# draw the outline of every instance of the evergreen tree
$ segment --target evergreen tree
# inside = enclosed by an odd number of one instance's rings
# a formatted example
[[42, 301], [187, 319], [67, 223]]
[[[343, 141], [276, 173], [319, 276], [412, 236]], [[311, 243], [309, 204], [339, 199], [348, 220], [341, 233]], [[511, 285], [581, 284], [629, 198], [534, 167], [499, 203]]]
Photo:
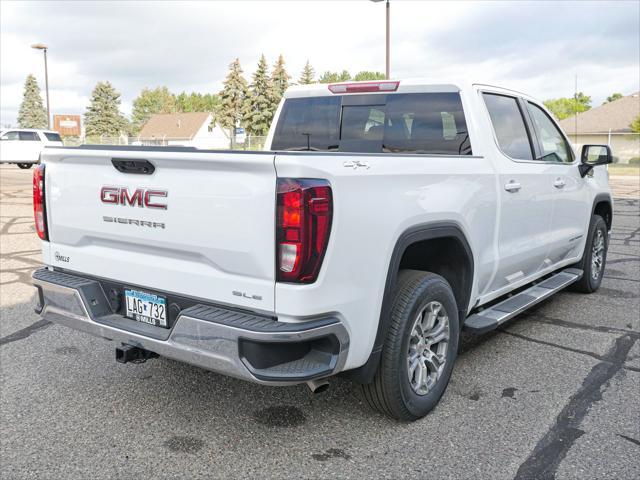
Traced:
[[315, 73], [313, 69], [308, 60], [307, 61], [304, 67], [299, 80], [299, 84], [304, 85], [315, 83], [314, 78]]
[[219, 93], [220, 103], [218, 111], [218, 121], [221, 126], [231, 129], [232, 139], [236, 137], [234, 129], [236, 125], [242, 118], [244, 102], [247, 94], [247, 83], [243, 76], [243, 72], [239, 60], [237, 58], [229, 65], [229, 72], [225, 80], [223, 90]]
[[35, 128], [42, 129], [47, 128], [47, 115], [40, 92], [41, 92], [34, 75], [29, 74], [26, 79], [24, 89], [23, 99], [19, 109], [18, 120], [18, 124], [20, 128]]
[[268, 66], [264, 55], [261, 55], [257, 69], [253, 75], [250, 89], [246, 97], [243, 116], [248, 133], [253, 135], [262, 136], [267, 134], [272, 119], [280, 97], [267, 73]]
[[176, 100], [173, 94], [171, 94], [166, 86], [162, 86], [154, 89], [144, 88], [139, 95], [133, 102], [132, 119], [133, 125], [136, 130], [141, 129], [144, 124], [148, 121], [152, 114], [161, 113], [173, 113], [177, 111], [176, 106]]
[[287, 72], [285, 68], [285, 62], [283, 56], [279, 55], [278, 59], [274, 66], [271, 77], [272, 82], [275, 90], [280, 99], [289, 85], [290, 76]]
[[121, 113], [119, 109], [120, 105], [120, 95], [108, 81], [104, 82], [98, 82], [92, 93], [90, 104], [84, 115], [85, 119], [85, 126], [86, 134], [90, 136], [96, 135], [101, 135], [116, 136], [128, 129], [128, 122]]

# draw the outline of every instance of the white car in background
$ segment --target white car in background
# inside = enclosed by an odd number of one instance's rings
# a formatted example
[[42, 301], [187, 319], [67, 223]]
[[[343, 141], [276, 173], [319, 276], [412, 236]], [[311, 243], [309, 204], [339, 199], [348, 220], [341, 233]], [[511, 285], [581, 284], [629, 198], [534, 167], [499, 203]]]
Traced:
[[63, 146], [62, 140], [58, 132], [48, 130], [28, 129], [18, 129], [4, 129], [0, 131], [0, 163], [16, 163], [20, 169], [29, 169], [34, 164], [38, 163], [40, 154], [45, 146]]

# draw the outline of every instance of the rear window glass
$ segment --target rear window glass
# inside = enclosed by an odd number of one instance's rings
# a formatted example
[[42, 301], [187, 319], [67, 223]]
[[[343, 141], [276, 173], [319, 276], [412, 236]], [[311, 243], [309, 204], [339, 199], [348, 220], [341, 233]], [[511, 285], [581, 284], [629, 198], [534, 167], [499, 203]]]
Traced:
[[47, 140], [51, 141], [60, 142], [62, 141], [60, 135], [57, 133], [53, 133], [45, 132], [44, 134], [47, 139]]
[[468, 155], [472, 152], [459, 93], [417, 93], [406, 94], [371, 95], [359, 101], [353, 96], [312, 97], [286, 100], [274, 136], [272, 150], [318, 150], [322, 151], [411, 153]]

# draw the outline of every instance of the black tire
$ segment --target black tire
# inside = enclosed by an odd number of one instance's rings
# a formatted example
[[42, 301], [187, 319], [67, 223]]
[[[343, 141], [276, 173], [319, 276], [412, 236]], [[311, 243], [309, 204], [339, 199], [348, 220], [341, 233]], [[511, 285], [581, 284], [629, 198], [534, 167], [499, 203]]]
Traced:
[[[591, 220], [584, 252], [582, 259], [575, 267], [583, 270], [583, 277], [578, 281], [571, 285], [571, 290], [584, 293], [592, 293], [598, 290], [601, 284], [605, 269], [608, 244], [608, 232], [605, 220], [600, 215], [594, 215]], [[594, 246], [597, 240], [600, 234], [604, 242], [604, 249], [602, 253], [602, 258], [601, 267], [597, 273], [594, 273], [594, 266], [592, 261], [594, 254]]]
[[[362, 386], [362, 397], [373, 409], [398, 420], [412, 421], [424, 416], [434, 408], [443, 394], [449, 382], [457, 354], [459, 331], [459, 322], [456, 302], [451, 287], [443, 277], [429, 272], [402, 270], [399, 274], [393, 298], [389, 330], [383, 347], [380, 364], [374, 378], [373, 382]], [[409, 379], [408, 360], [410, 336], [419, 312], [433, 302], [439, 302], [444, 308], [449, 320], [449, 337], [443, 368], [440, 376], [426, 394], [419, 395], [412, 387]]]
[[33, 164], [29, 163], [18, 163], [17, 166], [21, 169], [29, 169], [31, 168]]

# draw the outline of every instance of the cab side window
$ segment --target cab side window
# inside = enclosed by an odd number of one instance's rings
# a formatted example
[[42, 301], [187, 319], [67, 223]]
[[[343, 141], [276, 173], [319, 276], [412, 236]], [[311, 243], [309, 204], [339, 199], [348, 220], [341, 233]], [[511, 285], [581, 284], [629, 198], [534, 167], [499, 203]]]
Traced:
[[487, 93], [483, 93], [484, 100], [488, 110], [498, 143], [503, 153], [514, 159], [533, 160], [533, 155], [532, 148], [524, 119], [516, 98], [503, 95]]
[[574, 159], [570, 148], [566, 140], [560, 131], [544, 110], [531, 102], [527, 102], [528, 108], [537, 137], [541, 152], [541, 156], [539, 160], [554, 162], [571, 163]]

